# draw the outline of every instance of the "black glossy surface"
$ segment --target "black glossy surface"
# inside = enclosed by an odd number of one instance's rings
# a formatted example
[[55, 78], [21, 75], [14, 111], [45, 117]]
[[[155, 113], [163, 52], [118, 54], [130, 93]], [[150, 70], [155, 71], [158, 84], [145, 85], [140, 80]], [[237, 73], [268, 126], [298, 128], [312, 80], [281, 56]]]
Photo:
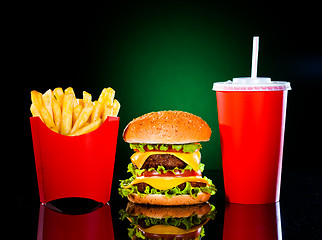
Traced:
[[[217, 211], [216, 218], [208, 222], [205, 226], [205, 237], [202, 239], [229, 239], [236, 234], [241, 239], [244, 234], [250, 234], [246, 231], [253, 231], [249, 236], [255, 237], [257, 234], [261, 234], [261, 239], [274, 239], [271, 234], [275, 233], [284, 239], [322, 239], [321, 222], [322, 222], [321, 211], [322, 200], [321, 193], [322, 174], [321, 170], [290, 170], [284, 171], [282, 176], [281, 199], [276, 208], [274, 204], [251, 206], [225, 203], [223, 180], [221, 171], [209, 171], [205, 170], [204, 174], [213, 180], [218, 189], [217, 194], [211, 198], [209, 202], [215, 206]], [[12, 239], [18, 239], [22, 237], [25, 239], [37, 239], [37, 234], [45, 239], [43, 235], [39, 235], [39, 229], [45, 227], [40, 224], [56, 224], [54, 220], [41, 222], [39, 213], [40, 205], [38, 196], [34, 194], [32, 199], [28, 201], [20, 201], [16, 197], [11, 201], [9, 196], [4, 195], [4, 211], [11, 220], [13, 229], [11, 232]], [[72, 216], [87, 216], [83, 214], [94, 214], [102, 209], [102, 205], [87, 199], [66, 199], [53, 201], [46, 206], [48, 212], [54, 211], [60, 214], [64, 213], [67, 217]], [[127, 199], [122, 199], [117, 193], [117, 180], [123, 177], [115, 176], [110, 203], [111, 214], [115, 239], [128, 239], [127, 229], [131, 226], [128, 220], [121, 221], [119, 211], [126, 208], [127, 203]], [[93, 236], [95, 238], [83, 238], [86, 239], [99, 239]], [[253, 227], [255, 222], [258, 227]]]

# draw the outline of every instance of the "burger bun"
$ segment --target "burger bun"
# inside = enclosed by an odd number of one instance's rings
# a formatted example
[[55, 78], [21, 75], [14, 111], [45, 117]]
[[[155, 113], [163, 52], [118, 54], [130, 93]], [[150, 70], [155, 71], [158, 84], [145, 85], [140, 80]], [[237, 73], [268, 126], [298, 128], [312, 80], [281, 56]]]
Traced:
[[154, 112], [148, 113], [131, 121], [124, 130], [123, 135], [124, 140], [129, 143], [137, 143], [160, 144], [182, 144], [206, 141], [210, 140], [211, 130], [208, 124], [198, 116], [182, 111], [160, 111], [158, 112]]
[[179, 195], [168, 198], [164, 195], [160, 194], [154, 194], [146, 195], [143, 197], [141, 197], [137, 194], [132, 194], [128, 196], [128, 200], [131, 202], [141, 204], [162, 205], [168, 206], [187, 205], [192, 205], [196, 204], [203, 203], [209, 200], [209, 199], [211, 195], [210, 193], [199, 192], [196, 198], [192, 197], [189, 195]]

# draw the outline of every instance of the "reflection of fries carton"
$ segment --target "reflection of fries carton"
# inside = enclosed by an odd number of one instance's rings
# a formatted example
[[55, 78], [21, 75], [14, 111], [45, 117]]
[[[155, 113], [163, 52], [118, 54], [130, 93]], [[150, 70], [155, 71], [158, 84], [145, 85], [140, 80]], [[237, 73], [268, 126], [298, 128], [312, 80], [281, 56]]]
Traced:
[[107, 239], [112, 240], [114, 239], [114, 234], [111, 213], [110, 206], [106, 204], [99, 208], [98, 208], [91, 212], [83, 214], [76, 215], [72, 215], [66, 214], [49, 209], [47, 206], [43, 205], [40, 206], [39, 215], [37, 240], [69, 240], [73, 239], [82, 240], [88, 240], [92, 239], [99, 240]]
[[110, 198], [118, 131], [119, 121], [119, 117], [108, 117], [99, 128], [89, 133], [77, 136], [65, 136], [57, 133], [51, 130], [41, 121], [39, 117], [31, 117], [30, 119], [35, 159], [40, 199], [43, 204], [56, 199], [70, 197], [79, 197], [92, 199], [98, 202], [107, 203]]

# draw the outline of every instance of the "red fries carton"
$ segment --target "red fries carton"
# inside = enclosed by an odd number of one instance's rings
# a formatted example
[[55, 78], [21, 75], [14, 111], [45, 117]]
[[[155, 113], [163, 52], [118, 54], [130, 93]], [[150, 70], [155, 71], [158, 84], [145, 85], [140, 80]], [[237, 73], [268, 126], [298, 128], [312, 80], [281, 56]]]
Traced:
[[51, 130], [43, 123], [39, 117], [30, 117], [31, 129], [38, 183], [40, 200], [43, 204], [59, 198], [76, 197], [88, 198], [98, 202], [107, 203], [110, 199], [116, 149], [119, 123], [119, 117], [108, 117], [99, 128], [91, 132], [77, 136], [65, 136], [57, 133]]

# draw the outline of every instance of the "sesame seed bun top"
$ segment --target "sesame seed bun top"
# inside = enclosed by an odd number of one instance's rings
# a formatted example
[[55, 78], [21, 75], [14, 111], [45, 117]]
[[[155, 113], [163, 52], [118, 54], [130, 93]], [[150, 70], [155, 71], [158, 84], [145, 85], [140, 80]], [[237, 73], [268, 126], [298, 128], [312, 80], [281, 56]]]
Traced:
[[157, 112], [150, 112], [131, 121], [124, 130], [123, 135], [124, 140], [129, 143], [138, 143], [161, 144], [181, 144], [208, 141], [211, 135], [211, 130], [207, 123], [199, 117], [190, 113], [179, 111], [161, 111]]

